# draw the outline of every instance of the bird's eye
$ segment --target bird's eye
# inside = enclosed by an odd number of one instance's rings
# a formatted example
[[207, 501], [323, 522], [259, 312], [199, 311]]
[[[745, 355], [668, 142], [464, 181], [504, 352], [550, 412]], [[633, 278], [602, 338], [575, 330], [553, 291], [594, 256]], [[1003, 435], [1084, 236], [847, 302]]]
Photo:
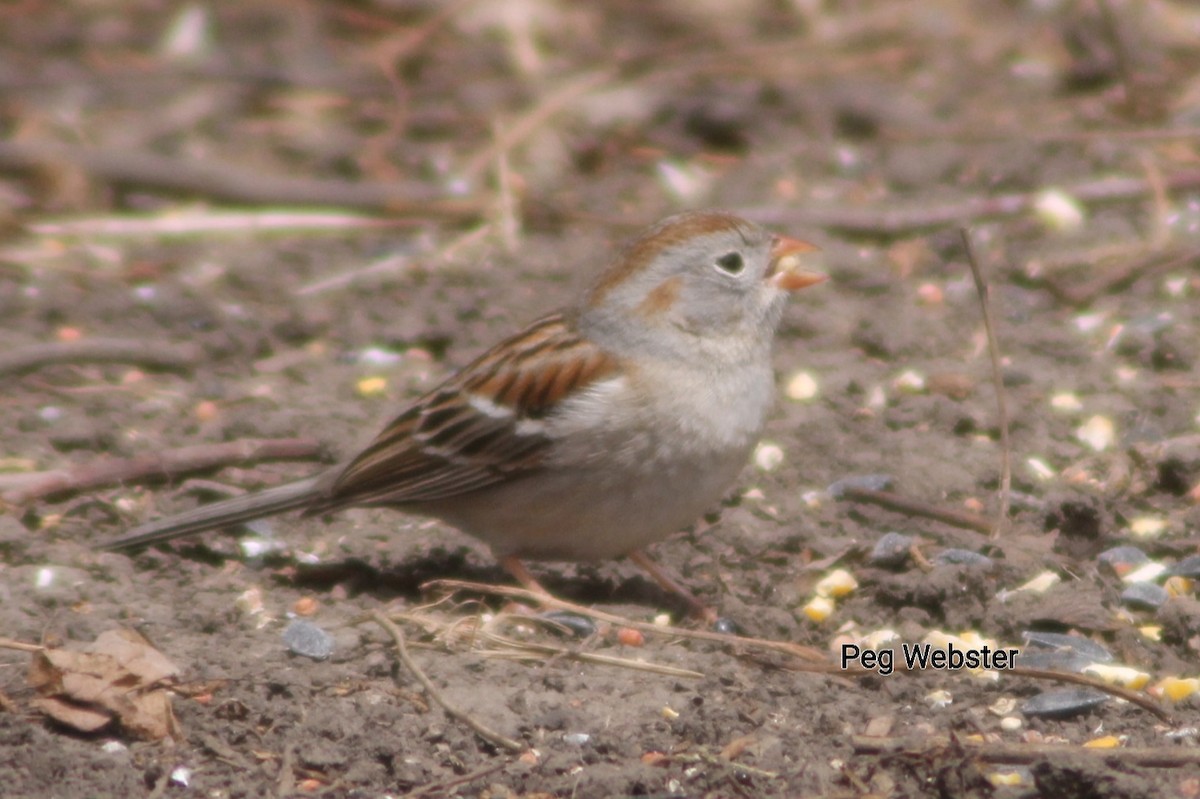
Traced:
[[736, 251], [732, 251], [717, 258], [715, 262], [716, 267], [726, 273], [732, 275], [736, 275], [742, 272], [745, 266], [742, 255]]

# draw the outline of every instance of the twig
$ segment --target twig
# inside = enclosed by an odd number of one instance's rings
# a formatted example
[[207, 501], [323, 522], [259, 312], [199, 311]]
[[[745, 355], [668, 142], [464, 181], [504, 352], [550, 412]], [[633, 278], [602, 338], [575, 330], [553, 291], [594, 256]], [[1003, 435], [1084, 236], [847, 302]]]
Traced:
[[996, 394], [1001, 450], [1001, 464], [1000, 505], [996, 522], [991, 532], [993, 538], [998, 537], [1008, 529], [1012, 479], [1010, 429], [1006, 392], [1001, 371], [1001, 359], [990, 306], [990, 292], [977, 259], [969, 229], [964, 227], [959, 230], [975, 285], [981, 309], [988, 345], [994, 389]]
[[247, 439], [238, 441], [190, 446], [143, 455], [127, 459], [104, 456], [89, 462], [54, 470], [20, 474], [0, 474], [0, 500], [18, 505], [49, 496], [146, 481], [170, 480], [190, 472], [203, 471], [234, 465], [245, 465], [266, 460], [308, 460], [322, 456], [323, 448], [319, 442], [305, 438]]
[[513, 659], [531, 659], [562, 658], [581, 662], [618, 667], [676, 677], [694, 679], [700, 679], [705, 676], [702, 672], [639, 660], [634, 660], [591, 652], [585, 652], [572, 648], [529, 641], [521, 641], [485, 630], [481, 630], [476, 633], [480, 641], [505, 648], [492, 650], [484, 649], [479, 651], [483, 656]]
[[388, 229], [413, 224], [411, 220], [388, 219], [370, 215], [318, 210], [309, 211], [276, 209], [261, 211], [251, 210], [175, 209], [164, 213], [106, 215], [42, 220], [26, 224], [28, 230], [39, 235], [67, 237], [103, 237], [116, 238], [167, 237], [224, 234], [244, 235], [248, 233], [341, 231], [365, 229]]
[[987, 518], [973, 513], [943, 508], [921, 501], [902, 496], [892, 492], [872, 490], [853, 486], [845, 486], [839, 498], [871, 504], [910, 516], [933, 519], [957, 528], [975, 531], [986, 534], [992, 532], [993, 524]]
[[41, 343], [14, 348], [0, 355], [0, 376], [23, 373], [54, 364], [117, 363], [133, 364], [152, 369], [185, 371], [195, 366], [198, 359], [197, 347], [187, 345], [179, 345], [149, 340], [103, 338], [95, 337], [69, 341]]
[[946, 737], [877, 738], [861, 736], [851, 736], [851, 743], [856, 754], [921, 753], [948, 747], [956, 743], [976, 758], [985, 762], [1001, 764], [1028, 764], [1045, 759], [1054, 759], [1069, 754], [1106, 760], [1115, 759], [1127, 764], [1147, 768], [1171, 768], [1200, 764], [1200, 750], [1193, 748], [1137, 747], [1110, 749], [1100, 749], [1064, 744], [973, 743], [960, 738], [952, 740]]
[[451, 788], [469, 783], [507, 767], [508, 763], [502, 762], [488, 765], [449, 780], [434, 782], [414, 788], [401, 796], [406, 797], [417, 797], [436, 792], [443, 792]]
[[0, 649], [8, 649], [25, 652], [34, 653], [45, 651], [47, 647], [35, 644], [30, 644], [10, 638], [0, 638]]
[[[798, 208], [787, 208], [775, 206], [743, 208], [738, 209], [743, 216], [765, 224], [809, 224], [849, 234], [891, 237], [991, 219], [1017, 216], [1030, 210], [1040, 194], [1036, 191], [988, 197], [968, 197], [958, 201], [917, 207], [891, 199], [888, 205], [874, 208], [843, 208], [815, 205]], [[1152, 194], [1155, 190], [1146, 179], [1125, 177], [1094, 180], [1063, 188], [1066, 192], [1082, 203], [1097, 203], [1134, 200]], [[1163, 188], [1168, 191], [1200, 189], [1200, 170], [1186, 170], [1163, 178]]]
[[376, 612], [371, 615], [372, 620], [382, 627], [392, 638], [395, 643], [398, 657], [405, 666], [421, 684], [432, 700], [441, 707], [451, 717], [465, 724], [482, 738], [502, 748], [515, 753], [520, 753], [529, 749], [524, 744], [492, 730], [467, 713], [452, 705], [418, 665], [412, 659], [408, 652], [403, 631], [382, 613]]
[[703, 630], [694, 630], [635, 621], [559, 599], [555, 597], [521, 588], [442, 579], [426, 583], [422, 589], [441, 589], [449, 591], [467, 591], [514, 598], [543, 606], [567, 611], [606, 622], [658, 635], [709, 641], [729, 646], [743, 646], [785, 653], [802, 660], [834, 668], [825, 653], [819, 650], [794, 643], [724, 634]]
[[128, 183], [254, 205], [310, 205], [368, 209], [393, 215], [425, 218], [472, 219], [479, 217], [485, 206], [479, 198], [448, 198], [421, 184], [400, 185], [394, 182], [366, 182], [271, 176], [233, 165], [173, 158], [142, 150], [94, 149], [44, 142], [0, 141], [0, 169], [30, 170], [66, 162], [99, 179], [117, 183]]

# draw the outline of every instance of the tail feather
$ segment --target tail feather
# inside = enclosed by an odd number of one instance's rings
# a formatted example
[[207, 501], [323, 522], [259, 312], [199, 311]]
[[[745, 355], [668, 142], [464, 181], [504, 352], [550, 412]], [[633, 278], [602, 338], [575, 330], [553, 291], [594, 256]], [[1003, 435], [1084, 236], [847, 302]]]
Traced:
[[183, 513], [139, 525], [124, 535], [99, 545], [100, 550], [116, 550], [137, 548], [234, 524], [246, 522], [311, 505], [317, 497], [315, 491], [320, 475], [263, 491], [202, 506]]

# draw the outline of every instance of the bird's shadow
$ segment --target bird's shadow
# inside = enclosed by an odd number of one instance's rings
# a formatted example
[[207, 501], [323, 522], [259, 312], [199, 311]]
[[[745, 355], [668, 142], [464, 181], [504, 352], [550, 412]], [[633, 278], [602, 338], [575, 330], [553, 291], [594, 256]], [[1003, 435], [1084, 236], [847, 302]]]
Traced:
[[[310, 563], [298, 559], [286, 550], [250, 559], [204, 543], [195, 543], [177, 548], [176, 555], [217, 567], [231, 560], [247, 563], [269, 572], [277, 583], [315, 592], [328, 593], [339, 587], [350, 596], [365, 594], [384, 602], [400, 599], [418, 601], [429, 598], [423, 586], [440, 579], [499, 585], [513, 585], [513, 578], [497, 564], [484, 561], [466, 547], [437, 547], [394, 561], [375, 562], [356, 557]], [[534, 566], [535, 574], [543, 586], [554, 596], [581, 605], [634, 605], [672, 610], [681, 616], [688, 612], [687, 604], [640, 573], [629, 573], [631, 566], [579, 564], [553, 564], [545, 568]]]

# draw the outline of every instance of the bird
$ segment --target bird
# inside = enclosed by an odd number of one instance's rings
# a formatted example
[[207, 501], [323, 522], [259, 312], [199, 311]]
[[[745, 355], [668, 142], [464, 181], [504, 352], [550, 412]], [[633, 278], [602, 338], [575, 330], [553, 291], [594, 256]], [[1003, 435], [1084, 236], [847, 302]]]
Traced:
[[349, 507], [385, 507], [440, 520], [486, 543], [502, 567], [525, 588], [545, 596], [547, 592], [525, 565], [525, 560], [587, 562], [627, 557], [667, 591], [682, 597], [693, 613], [711, 620], [716, 615], [645, 552], [645, 548], [694, 522], [729, 491], [759, 440], [776, 395], [770, 350], [789, 294], [824, 281], [828, 275], [801, 266], [805, 255], [819, 248], [805, 241], [777, 234], [725, 210], [703, 210], [672, 215], [645, 229], [614, 256], [573, 307], [541, 318], [491, 348], [401, 411], [366, 447], [341, 464], [310, 477], [142, 524], [99, 547], [106, 550], [133, 549], [293, 510], [319, 517]]

